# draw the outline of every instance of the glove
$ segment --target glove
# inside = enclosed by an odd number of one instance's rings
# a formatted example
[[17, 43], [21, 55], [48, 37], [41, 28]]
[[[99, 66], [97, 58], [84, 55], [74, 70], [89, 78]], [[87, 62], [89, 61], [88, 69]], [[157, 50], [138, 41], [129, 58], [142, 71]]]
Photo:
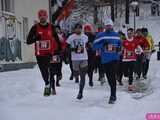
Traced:
[[153, 53], [157, 51], [154, 49], [150, 52]]

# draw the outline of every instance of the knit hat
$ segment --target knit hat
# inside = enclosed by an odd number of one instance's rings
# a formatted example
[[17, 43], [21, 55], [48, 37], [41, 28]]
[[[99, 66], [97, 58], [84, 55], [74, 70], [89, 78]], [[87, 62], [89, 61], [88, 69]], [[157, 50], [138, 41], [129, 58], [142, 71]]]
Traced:
[[90, 24], [86, 24], [85, 26], [84, 24], [84, 32], [92, 32], [93, 30], [91, 25]]
[[113, 26], [113, 21], [111, 19], [107, 19], [104, 24], [105, 24], [105, 26], [109, 25]]
[[38, 12], [38, 17], [40, 18], [42, 16], [46, 18], [47, 20], [48, 17], [47, 10], [43, 9], [40, 9]]

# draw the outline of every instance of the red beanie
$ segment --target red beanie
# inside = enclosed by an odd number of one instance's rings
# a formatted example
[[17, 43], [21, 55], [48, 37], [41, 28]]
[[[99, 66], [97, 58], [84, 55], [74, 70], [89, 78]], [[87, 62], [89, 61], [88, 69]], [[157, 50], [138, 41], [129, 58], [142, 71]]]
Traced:
[[92, 26], [90, 25], [85, 25], [84, 28], [84, 32], [92, 32]]
[[43, 9], [40, 9], [38, 12], [38, 17], [40, 18], [42, 16], [46, 17], [47, 20], [48, 17], [47, 10]]

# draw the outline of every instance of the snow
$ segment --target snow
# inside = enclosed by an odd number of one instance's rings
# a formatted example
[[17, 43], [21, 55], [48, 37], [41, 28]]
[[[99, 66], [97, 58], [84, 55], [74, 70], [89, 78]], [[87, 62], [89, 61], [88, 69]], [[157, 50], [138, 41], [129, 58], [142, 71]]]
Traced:
[[150, 95], [139, 100], [134, 100], [136, 99], [131, 98], [130, 94], [125, 91], [123, 87], [117, 86], [117, 95], [118, 99], [115, 105], [108, 105], [109, 92], [109, 88], [107, 82], [104, 86], [100, 86], [100, 84], [97, 80], [97, 75], [94, 75], [94, 87], [90, 88], [88, 84], [88, 80], [87, 78], [84, 94], [84, 98], [80, 101], [75, 99], [78, 91], [78, 84], [75, 84], [74, 81], [70, 81], [69, 78], [70, 72], [68, 66], [64, 64], [63, 72], [64, 76], [61, 82], [61, 87], [57, 89], [57, 96], [43, 97], [43, 84], [44, 84], [37, 66], [33, 69], [26, 69], [17, 71], [9, 72], [4, 72], [0, 73], [0, 106], [0, 120], [52, 120], [50, 119], [59, 120], [106, 120], [145, 120], [146, 113], [160, 112], [160, 86], [159, 82], [160, 76], [160, 69], [159, 71], [160, 62], [156, 60], [156, 53], [152, 57], [150, 69], [149, 76], [152, 80], [151, 84], [154, 89], [154, 93]]

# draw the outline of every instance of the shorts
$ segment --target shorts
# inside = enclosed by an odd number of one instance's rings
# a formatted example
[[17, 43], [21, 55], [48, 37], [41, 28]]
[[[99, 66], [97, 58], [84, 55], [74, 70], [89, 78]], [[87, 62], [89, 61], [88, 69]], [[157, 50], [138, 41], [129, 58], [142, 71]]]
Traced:
[[81, 60], [79, 61], [72, 61], [73, 69], [74, 71], [78, 71], [79, 73], [79, 71], [85, 69], [83, 68], [87, 68], [88, 64], [88, 61], [86, 60]]

